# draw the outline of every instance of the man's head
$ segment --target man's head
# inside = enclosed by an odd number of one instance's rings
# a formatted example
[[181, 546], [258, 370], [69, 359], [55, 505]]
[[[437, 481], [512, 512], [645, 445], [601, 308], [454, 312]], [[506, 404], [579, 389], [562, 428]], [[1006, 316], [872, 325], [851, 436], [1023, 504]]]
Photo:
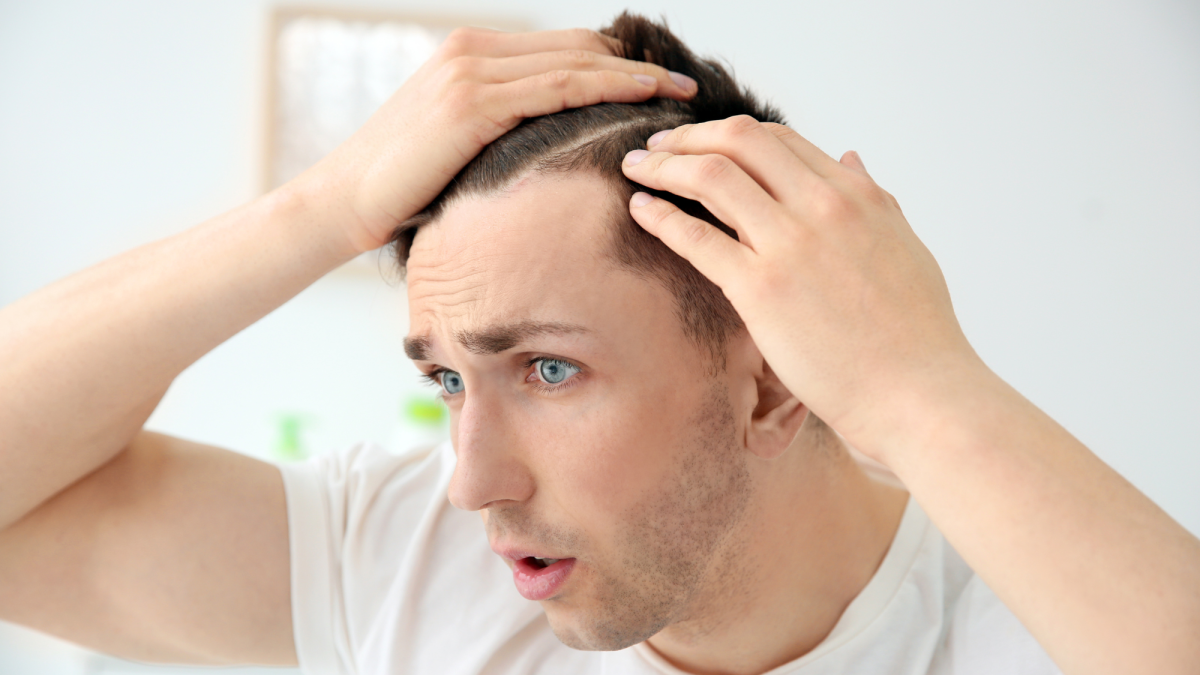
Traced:
[[[703, 623], [713, 606], [734, 604], [755, 574], [753, 539], [764, 487], [784, 479], [773, 463], [792, 444], [806, 411], [774, 377], [720, 291], [631, 220], [625, 205], [634, 188], [620, 173], [621, 158], [658, 130], [747, 112], [767, 121], [778, 117], [757, 105], [718, 64], [696, 60], [665, 28], [624, 15], [608, 30], [627, 50], [697, 79], [700, 92], [691, 104], [658, 100], [643, 104], [593, 106], [528, 121], [484, 150], [431, 206], [396, 235], [398, 259], [407, 266], [411, 327], [405, 350], [444, 390], [458, 462], [449, 497], [457, 507], [482, 511], [492, 546], [514, 566], [519, 590], [542, 602], [559, 639], [576, 648], [617, 649], [645, 640], [673, 623]], [[542, 570], [536, 558], [564, 560]], [[685, 207], [715, 222], [697, 203]]]

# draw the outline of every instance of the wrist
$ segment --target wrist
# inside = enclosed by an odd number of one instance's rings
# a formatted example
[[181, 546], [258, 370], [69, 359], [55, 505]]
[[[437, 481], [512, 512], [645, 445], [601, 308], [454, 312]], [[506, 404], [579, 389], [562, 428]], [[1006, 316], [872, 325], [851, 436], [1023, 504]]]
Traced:
[[298, 253], [301, 248], [311, 257], [314, 263], [331, 270], [352, 259], [369, 248], [361, 248], [349, 232], [346, 224], [354, 219], [354, 214], [343, 205], [334, 186], [321, 182], [297, 178], [257, 198], [250, 207], [257, 209], [263, 222], [275, 224], [283, 229], [287, 237], [296, 243]]
[[971, 437], [987, 433], [986, 428], [997, 422], [1001, 411], [1024, 399], [973, 354], [946, 363], [920, 376], [909, 377], [886, 387], [883, 404], [872, 410], [870, 423], [864, 426], [854, 446], [869, 456], [883, 463], [901, 476], [912, 463], [931, 459], [939, 450], [964, 446]]
[[[343, 146], [279, 189], [288, 194], [288, 199], [298, 201], [312, 217], [321, 220], [321, 225], [348, 247], [356, 255], [387, 245], [396, 226], [407, 216], [384, 208], [378, 200], [380, 183], [387, 189], [406, 184], [405, 180], [392, 177], [381, 180], [376, 171], [364, 169], [360, 158], [355, 158], [350, 150]], [[388, 198], [394, 201], [397, 196], [389, 193]]]

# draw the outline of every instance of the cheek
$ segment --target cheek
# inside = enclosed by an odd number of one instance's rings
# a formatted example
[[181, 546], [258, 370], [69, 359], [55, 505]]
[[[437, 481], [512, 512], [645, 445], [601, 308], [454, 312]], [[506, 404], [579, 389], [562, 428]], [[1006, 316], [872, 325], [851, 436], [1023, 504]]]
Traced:
[[651, 383], [638, 386], [623, 387], [571, 415], [530, 445], [540, 449], [531, 456], [540, 491], [552, 500], [556, 508], [577, 526], [606, 539], [606, 530], [616, 527], [631, 507], [662, 489], [678, 463], [676, 448], [692, 423], [690, 399], [679, 386], [663, 387]]

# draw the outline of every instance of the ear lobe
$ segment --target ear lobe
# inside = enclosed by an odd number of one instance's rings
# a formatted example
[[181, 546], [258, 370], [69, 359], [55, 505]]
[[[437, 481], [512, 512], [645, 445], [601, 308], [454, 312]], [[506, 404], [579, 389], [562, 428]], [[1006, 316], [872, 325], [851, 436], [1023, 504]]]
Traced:
[[747, 433], [747, 450], [764, 459], [774, 459], [782, 455], [793, 442], [809, 412], [806, 406], [797, 399], [780, 381], [768, 364], [764, 360], [762, 372], [756, 379], [758, 402], [752, 414]]

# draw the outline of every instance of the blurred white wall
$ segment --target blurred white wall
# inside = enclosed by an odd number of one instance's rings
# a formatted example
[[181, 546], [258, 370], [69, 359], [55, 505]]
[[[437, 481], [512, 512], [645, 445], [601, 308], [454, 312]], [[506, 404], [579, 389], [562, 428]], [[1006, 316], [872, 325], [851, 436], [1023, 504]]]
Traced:
[[[1183, 0], [822, 2], [678, 1], [633, 4], [645, 14], [663, 14], [696, 50], [726, 56], [744, 80], [785, 109], [794, 127], [833, 155], [857, 148], [877, 180], [899, 198], [910, 220], [943, 265], [966, 332], [988, 363], [1194, 532], [1200, 532], [1200, 442], [1192, 435], [1200, 406], [1200, 154], [1200, 6]], [[0, 306], [126, 248], [181, 230], [255, 196], [260, 172], [267, 2], [255, 0], [5, 2], [0, 3]], [[416, 388], [414, 371], [404, 360], [397, 343], [405, 328], [402, 291], [364, 275], [334, 274], [200, 362], [177, 382], [152, 421], [157, 428], [262, 456], [271, 448], [277, 415], [295, 411], [315, 419], [306, 440], [316, 451], [394, 434], [398, 402]], [[327, 2], [323, 5], [515, 19], [535, 27], [598, 26], [627, 4], [608, 0], [479, 2]], [[0, 672], [18, 672], [4, 665], [9, 643], [0, 648]]]

